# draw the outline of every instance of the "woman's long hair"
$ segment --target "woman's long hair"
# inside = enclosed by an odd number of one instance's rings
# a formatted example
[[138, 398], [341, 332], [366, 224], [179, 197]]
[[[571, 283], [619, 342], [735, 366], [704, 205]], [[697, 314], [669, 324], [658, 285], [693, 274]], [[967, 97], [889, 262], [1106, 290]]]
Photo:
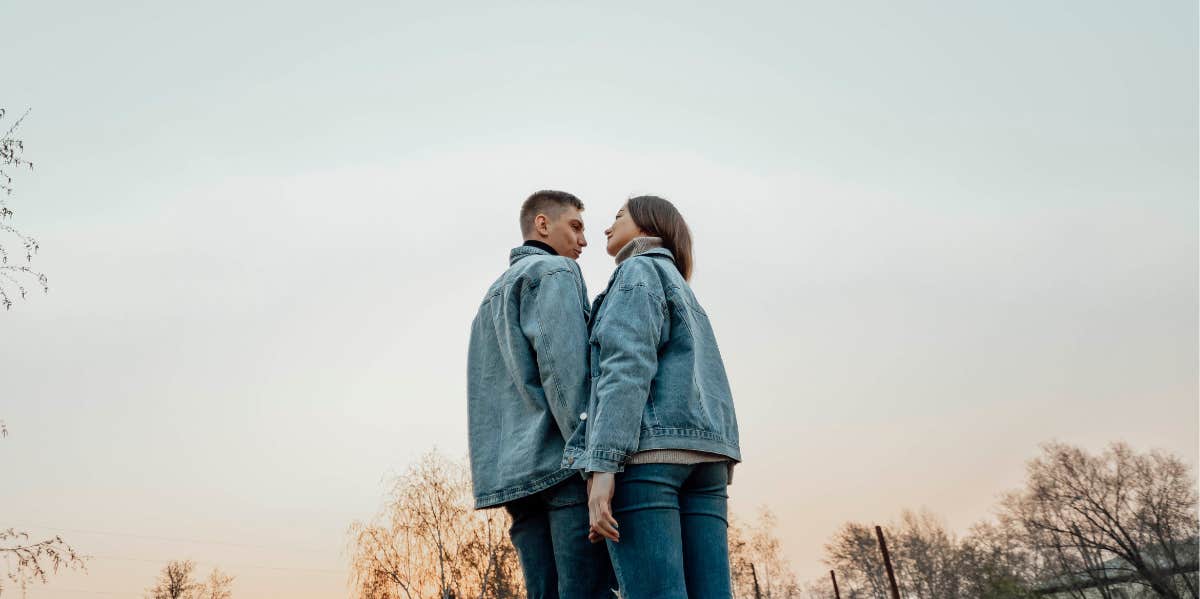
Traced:
[[651, 235], [662, 238], [664, 246], [674, 254], [676, 267], [685, 279], [690, 281], [693, 266], [692, 243], [691, 233], [683, 217], [672, 203], [660, 197], [647, 195], [630, 198], [627, 203], [627, 210], [636, 225]]

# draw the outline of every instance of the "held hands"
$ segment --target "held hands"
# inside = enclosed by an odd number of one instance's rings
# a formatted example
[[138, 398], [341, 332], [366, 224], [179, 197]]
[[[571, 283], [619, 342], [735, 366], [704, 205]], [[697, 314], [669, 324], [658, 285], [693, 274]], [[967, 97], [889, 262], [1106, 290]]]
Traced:
[[611, 502], [615, 487], [615, 473], [603, 472], [593, 472], [587, 483], [588, 490], [589, 526], [588, 540], [596, 544], [605, 538], [619, 543], [618, 524], [611, 512]]

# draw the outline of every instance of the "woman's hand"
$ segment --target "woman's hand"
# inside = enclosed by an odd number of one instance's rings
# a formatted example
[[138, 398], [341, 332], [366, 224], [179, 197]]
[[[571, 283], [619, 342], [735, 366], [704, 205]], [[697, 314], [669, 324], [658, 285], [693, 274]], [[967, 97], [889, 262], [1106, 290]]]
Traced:
[[593, 472], [588, 482], [589, 532], [588, 538], [591, 542], [596, 543], [603, 539], [619, 542], [618, 524], [611, 512], [611, 500], [613, 496], [615, 487], [615, 473]]

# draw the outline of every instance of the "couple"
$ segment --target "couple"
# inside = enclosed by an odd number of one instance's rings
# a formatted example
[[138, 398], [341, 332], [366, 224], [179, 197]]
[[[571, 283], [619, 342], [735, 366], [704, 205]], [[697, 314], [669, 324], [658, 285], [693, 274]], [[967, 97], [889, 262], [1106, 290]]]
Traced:
[[734, 464], [740, 460], [737, 426], [728, 380], [708, 318], [688, 284], [693, 264], [690, 231], [674, 204], [653, 195], [628, 199], [605, 234], [617, 267], [604, 290], [590, 306], [577, 260], [585, 245], [582, 201], [562, 191], [537, 191], [523, 203], [519, 217], [525, 244], [511, 250], [508, 270], [488, 289], [472, 324], [468, 360], [469, 446], [476, 509], [504, 506], [512, 517], [511, 538], [518, 554], [530, 598], [612, 598], [613, 576], [623, 599], [732, 597], [727, 536], [727, 491]]

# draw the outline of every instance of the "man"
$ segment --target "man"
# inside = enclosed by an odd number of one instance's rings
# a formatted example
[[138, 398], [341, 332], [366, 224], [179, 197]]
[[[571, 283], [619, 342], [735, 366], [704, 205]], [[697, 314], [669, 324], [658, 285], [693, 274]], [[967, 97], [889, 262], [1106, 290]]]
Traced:
[[525, 244], [510, 251], [510, 267], [490, 287], [472, 324], [468, 358], [468, 400], [470, 457], [476, 510], [504, 505], [514, 520], [509, 533], [520, 558], [529, 598], [610, 598], [610, 563], [604, 544], [590, 544], [586, 485], [577, 472], [560, 468], [564, 447], [582, 421], [589, 391], [587, 293], [576, 261], [586, 244], [581, 213], [584, 207], [580, 200], [567, 192], [544, 190], [532, 194], [521, 207], [520, 222]]

